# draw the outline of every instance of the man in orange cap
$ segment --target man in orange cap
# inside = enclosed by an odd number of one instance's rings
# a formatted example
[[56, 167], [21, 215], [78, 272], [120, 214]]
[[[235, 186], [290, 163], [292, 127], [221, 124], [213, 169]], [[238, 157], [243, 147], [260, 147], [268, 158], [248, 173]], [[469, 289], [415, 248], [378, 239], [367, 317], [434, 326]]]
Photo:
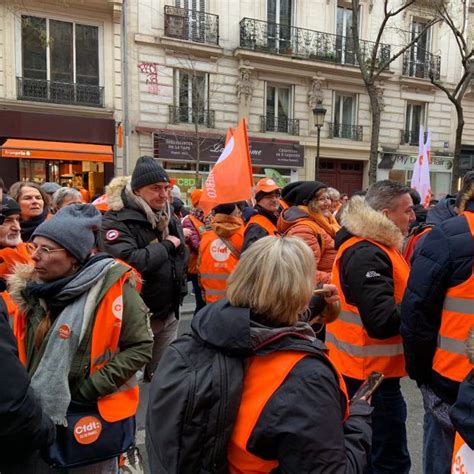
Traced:
[[256, 193], [255, 198], [257, 203], [254, 208], [255, 214], [248, 220], [245, 230], [242, 251], [244, 251], [254, 242], [266, 236], [279, 234], [276, 227], [280, 210], [280, 206], [281, 188], [277, 185], [275, 181], [269, 178], [264, 178], [258, 181], [256, 188]]

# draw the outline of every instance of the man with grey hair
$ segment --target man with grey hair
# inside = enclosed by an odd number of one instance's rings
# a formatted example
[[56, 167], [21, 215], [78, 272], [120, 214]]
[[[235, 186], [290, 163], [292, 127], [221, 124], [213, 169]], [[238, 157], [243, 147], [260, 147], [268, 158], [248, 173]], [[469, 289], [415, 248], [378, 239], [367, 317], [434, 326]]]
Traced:
[[373, 370], [384, 374], [385, 379], [372, 398], [374, 410], [372, 420], [373, 426], [372, 449], [369, 473], [409, 473], [410, 465], [405, 424], [406, 420], [406, 405], [400, 389], [400, 378], [406, 375], [402, 341], [399, 333], [400, 321], [400, 305], [409, 275], [409, 267], [400, 252], [403, 240], [407, 234], [411, 222], [415, 219], [412, 200], [407, 187], [398, 183], [386, 180], [375, 183], [369, 188], [365, 197], [355, 196], [349, 202], [342, 215], [342, 229], [336, 234], [335, 243], [337, 254], [333, 270], [333, 281], [338, 288], [341, 299], [341, 314], [338, 320], [328, 325], [326, 341], [330, 351], [330, 358], [344, 376], [350, 398]]

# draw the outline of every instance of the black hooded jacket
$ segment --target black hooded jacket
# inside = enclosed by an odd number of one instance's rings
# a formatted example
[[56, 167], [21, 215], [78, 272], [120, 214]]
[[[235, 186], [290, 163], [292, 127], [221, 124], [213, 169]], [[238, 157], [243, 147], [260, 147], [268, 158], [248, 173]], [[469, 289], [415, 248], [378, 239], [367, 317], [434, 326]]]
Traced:
[[139, 271], [143, 279], [141, 295], [154, 317], [165, 318], [173, 311], [178, 318], [179, 312], [179, 307], [186, 292], [186, 275], [187, 261], [189, 253], [185, 244], [181, 223], [176, 216], [171, 215], [168, 226], [168, 233], [180, 239], [181, 245], [176, 249], [172, 242], [163, 239], [163, 233], [157, 229], [153, 229], [145, 214], [133, 208], [128, 204], [125, 189], [127, 178], [122, 177], [114, 179], [110, 184], [107, 193], [108, 204], [112, 208], [103, 217], [100, 233], [101, 246], [102, 250], [124, 261]]
[[351, 405], [350, 415], [346, 422], [342, 422], [346, 405], [345, 397], [340, 390], [336, 373], [321, 353], [326, 351], [325, 346], [316, 339], [309, 325], [302, 323], [292, 327], [268, 327], [254, 321], [248, 309], [232, 307], [226, 299], [207, 306], [196, 315], [192, 323], [192, 330], [204, 341], [228, 353], [252, 355], [256, 352], [263, 354], [278, 351], [305, 351], [310, 353], [294, 367], [285, 381], [268, 401], [249, 439], [247, 447], [252, 454], [267, 459], [277, 459], [279, 463], [278, 473], [362, 473], [366, 465], [370, 447], [371, 433], [370, 422], [372, 409], [366, 402], [357, 402]]
[[16, 341], [10, 328], [5, 306], [2, 298], [0, 296], [0, 388], [0, 471], [6, 473], [13, 469], [17, 461], [30, 452], [47, 446], [53, 442], [55, 434], [55, 428], [52, 422], [42, 411], [30, 386], [30, 377], [18, 358]]

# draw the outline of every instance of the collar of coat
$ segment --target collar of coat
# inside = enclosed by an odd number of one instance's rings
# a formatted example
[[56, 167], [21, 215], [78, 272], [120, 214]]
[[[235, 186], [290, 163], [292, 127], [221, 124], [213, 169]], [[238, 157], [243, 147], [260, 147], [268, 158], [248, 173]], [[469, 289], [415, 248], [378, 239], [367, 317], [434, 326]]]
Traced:
[[112, 179], [107, 187], [106, 191], [107, 203], [110, 210], [114, 211], [118, 211], [122, 210], [126, 206], [122, 198], [122, 193], [125, 188], [127, 184], [131, 179], [131, 176], [120, 176]]
[[389, 247], [401, 249], [403, 241], [403, 235], [399, 228], [389, 219], [380, 212], [376, 211], [366, 204], [365, 199], [359, 196], [354, 196], [349, 202], [343, 212], [341, 219], [342, 225], [353, 235], [362, 238], [373, 240]]

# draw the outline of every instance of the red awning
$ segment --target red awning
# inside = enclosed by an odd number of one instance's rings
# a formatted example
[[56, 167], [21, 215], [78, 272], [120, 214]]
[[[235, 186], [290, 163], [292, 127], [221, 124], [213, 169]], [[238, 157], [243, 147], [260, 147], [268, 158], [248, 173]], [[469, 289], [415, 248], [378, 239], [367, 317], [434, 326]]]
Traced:
[[0, 156], [4, 158], [29, 159], [55, 160], [72, 161], [87, 161], [113, 163], [113, 151], [112, 146], [103, 145], [63, 142], [39, 141], [33, 140], [7, 139], [0, 149]]

